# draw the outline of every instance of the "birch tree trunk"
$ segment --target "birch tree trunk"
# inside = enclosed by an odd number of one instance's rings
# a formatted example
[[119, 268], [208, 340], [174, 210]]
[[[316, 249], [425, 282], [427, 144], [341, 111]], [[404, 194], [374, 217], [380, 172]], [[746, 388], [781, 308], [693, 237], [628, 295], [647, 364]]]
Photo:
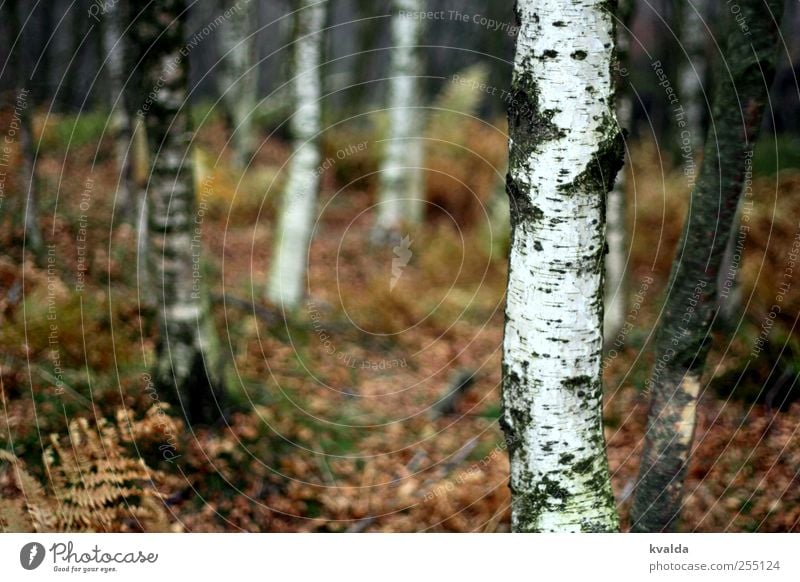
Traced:
[[512, 232], [503, 357], [503, 412], [501, 420], [509, 447], [511, 465], [512, 525], [513, 531], [617, 531], [618, 521], [610, 480], [603, 433], [601, 364], [603, 303], [604, 200], [622, 163], [623, 141], [615, 118], [611, 67], [614, 41], [613, 17], [602, 0], [517, 0], [519, 26], [509, 111], [510, 153], [507, 187], [510, 199]]
[[327, 3], [316, 0], [300, 0], [300, 9], [297, 13], [296, 40], [294, 44], [294, 59], [295, 73], [293, 84], [297, 108], [291, 120], [291, 130], [294, 142], [294, 153], [290, 162], [288, 181], [285, 190], [275, 243], [276, 247], [268, 289], [268, 300], [287, 309], [294, 309], [300, 302], [304, 295], [308, 255], [320, 181], [321, 79], [319, 70], [323, 35], [322, 31]]
[[[678, 0], [676, 8], [679, 19], [680, 40], [684, 53], [679, 56], [678, 75], [678, 90], [686, 117], [686, 128], [690, 133], [690, 141], [695, 152], [703, 147], [703, 117], [706, 101], [703, 83], [707, 73], [707, 62], [705, 50], [705, 40], [708, 34], [706, 27], [708, 13], [705, 0]], [[721, 8], [727, 10], [726, 6]]]
[[422, 72], [421, 63], [422, 18], [413, 15], [425, 10], [425, 0], [393, 0], [392, 31], [392, 47], [389, 81], [389, 133], [380, 170], [379, 203], [374, 235], [375, 240], [387, 240], [398, 232], [403, 222], [414, 223], [421, 221], [424, 208], [422, 171], [419, 169], [423, 162], [422, 119], [419, 96], [420, 90], [418, 79]]
[[783, 0], [738, 0], [736, 16], [727, 5], [722, 9], [727, 35], [721, 61], [718, 66], [712, 111], [713, 123], [708, 133], [702, 166], [672, 271], [667, 297], [656, 338], [656, 363], [648, 383], [651, 399], [640, 472], [632, 510], [632, 531], [647, 532], [674, 530], [681, 510], [684, 480], [694, 433], [697, 399], [701, 388], [702, 372], [710, 345], [709, 332], [717, 304], [717, 277], [734, 219], [774, 72], [778, 33], [777, 21], [781, 18]]
[[[625, 323], [627, 290], [625, 273], [627, 244], [626, 211], [626, 174], [624, 169], [618, 173], [613, 187], [607, 198], [606, 224], [606, 241], [608, 248], [605, 266], [604, 330], [605, 342], [611, 342]], [[619, 0], [617, 14], [619, 24], [616, 28], [617, 50], [616, 59], [617, 67], [615, 78], [617, 105], [617, 116], [621, 127], [630, 129], [632, 121], [633, 105], [626, 78], [628, 76], [630, 35], [628, 28], [632, 21], [635, 8], [635, 0]]]
[[224, 361], [211, 314], [209, 297], [200, 270], [200, 243], [202, 223], [196, 209], [192, 162], [193, 157], [189, 151], [192, 133], [187, 100], [188, 61], [181, 53], [184, 41], [185, 0], [164, 0], [146, 5], [136, 24], [137, 41], [142, 49], [143, 86], [148, 93], [142, 107], [152, 168], [148, 189], [149, 249], [154, 284], [157, 288], [160, 333], [153, 379], [156, 388], [167, 396], [174, 395], [190, 421], [212, 421], [220, 417], [220, 400], [223, 394]]
[[132, 222], [135, 216], [136, 206], [133, 196], [130, 156], [132, 145], [132, 132], [131, 117], [127, 107], [128, 103], [124, 93], [125, 81], [125, 42], [120, 33], [122, 23], [128, 21], [122, 17], [127, 14], [127, 9], [120, 9], [117, 3], [109, 3], [103, 17], [103, 45], [105, 54], [109, 89], [109, 105], [111, 112], [111, 124], [114, 137], [114, 149], [118, 172], [115, 213], [122, 222]]
[[219, 76], [219, 88], [232, 128], [233, 159], [236, 167], [242, 170], [246, 167], [254, 151], [255, 141], [253, 122], [253, 113], [257, 103], [258, 68], [255, 64], [255, 44], [254, 25], [257, 21], [257, 2], [251, 1], [245, 3], [235, 0], [223, 0], [222, 7], [232, 15], [220, 28], [220, 58], [223, 60]]

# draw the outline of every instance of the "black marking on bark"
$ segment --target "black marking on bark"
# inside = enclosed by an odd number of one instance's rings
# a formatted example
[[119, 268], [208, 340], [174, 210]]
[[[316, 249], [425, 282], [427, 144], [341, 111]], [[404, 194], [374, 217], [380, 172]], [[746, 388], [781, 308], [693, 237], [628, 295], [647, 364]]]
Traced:
[[562, 386], [567, 389], [572, 390], [577, 390], [577, 389], [589, 386], [593, 383], [592, 378], [586, 375], [581, 375], [566, 379], [562, 382]]
[[587, 458], [583, 460], [578, 462], [573, 465], [573, 471], [575, 474], [582, 475], [588, 473], [592, 468], [594, 464], [592, 458]]
[[509, 171], [506, 177], [506, 191], [509, 198], [509, 202], [511, 210], [512, 236], [515, 230], [514, 226], [524, 221], [539, 221], [543, 216], [542, 211], [531, 203], [531, 198], [528, 192], [523, 192], [517, 182]]
[[599, 189], [607, 193], [613, 186], [617, 174], [623, 165], [624, 157], [624, 139], [611, 115], [607, 115], [598, 130], [602, 138], [595, 153], [593, 160], [588, 163], [586, 168], [571, 183], [560, 186], [559, 191], [567, 195], [571, 195], [577, 192], [595, 192]]

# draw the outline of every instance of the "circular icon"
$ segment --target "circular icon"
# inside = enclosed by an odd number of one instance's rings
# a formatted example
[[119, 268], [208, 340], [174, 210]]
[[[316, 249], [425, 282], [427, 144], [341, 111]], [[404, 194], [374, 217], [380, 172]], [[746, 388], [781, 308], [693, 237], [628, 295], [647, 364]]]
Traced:
[[33, 570], [40, 566], [45, 557], [45, 549], [43, 545], [37, 542], [30, 542], [23, 546], [20, 552], [20, 562], [23, 568], [27, 570]]

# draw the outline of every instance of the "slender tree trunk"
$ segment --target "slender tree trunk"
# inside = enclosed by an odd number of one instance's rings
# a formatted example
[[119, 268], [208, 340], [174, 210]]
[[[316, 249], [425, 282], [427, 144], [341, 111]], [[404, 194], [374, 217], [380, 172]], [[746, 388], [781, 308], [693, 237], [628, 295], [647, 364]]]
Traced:
[[352, 109], [356, 110], [376, 106], [374, 91], [369, 83], [373, 78], [371, 74], [376, 58], [381, 54], [375, 52], [383, 32], [384, 20], [380, 17], [386, 8], [387, 0], [377, 3], [373, 0], [356, 0], [357, 19], [365, 19], [372, 18], [359, 24], [360, 33], [357, 40], [359, 53], [353, 58], [353, 75], [352, 82], [357, 85], [352, 87], [349, 92], [352, 96]]
[[512, 231], [503, 362], [503, 412], [501, 420], [509, 446], [511, 464], [512, 528], [516, 531], [615, 531], [619, 526], [606, 458], [602, 418], [602, 385], [601, 368], [603, 301], [604, 200], [622, 163], [623, 141], [615, 117], [611, 66], [614, 41], [614, 21], [605, 1], [595, 0], [517, 0], [519, 26], [509, 111], [510, 151], [508, 183], [511, 211]]
[[150, 265], [149, 209], [147, 191], [147, 185], [149, 176], [150, 158], [145, 127], [143, 121], [137, 117], [132, 120], [132, 145], [130, 169], [131, 177], [130, 183], [134, 193], [133, 200], [135, 207], [135, 223], [137, 234], [137, 287], [139, 304], [147, 312], [155, 311], [158, 306], [158, 291], [153, 283]]
[[148, 99], [148, 95], [152, 87], [145, 87], [140, 62], [144, 55], [142, 51], [151, 48], [139, 42], [137, 33], [138, 27], [137, 16], [141, 7], [125, 1], [117, 12], [124, 24], [119, 30], [128, 30], [121, 35], [124, 45], [122, 50], [123, 66], [127, 79], [123, 89], [121, 105], [127, 113], [130, 136], [130, 147], [127, 151], [125, 173], [122, 178], [127, 179], [130, 193], [130, 206], [132, 210], [130, 222], [137, 228], [137, 288], [139, 305], [145, 308], [145, 313], [154, 312], [158, 305], [157, 291], [152, 281], [149, 257], [148, 206], [147, 187], [150, 174], [151, 160], [143, 115], [137, 115], [137, 108]]
[[34, 106], [31, 88], [27, 87], [28, 79], [25, 72], [21, 55], [22, 47], [22, 31], [19, 12], [20, 8], [18, 0], [11, 0], [8, 7], [9, 29], [12, 42], [17, 41], [9, 55], [9, 68], [14, 79], [14, 101], [11, 105], [14, 117], [19, 125], [20, 175], [20, 184], [25, 194], [25, 200], [22, 206], [22, 215], [24, 227], [24, 237], [25, 249], [30, 251], [38, 263], [42, 262], [44, 255], [44, 242], [38, 222], [37, 183], [35, 172], [35, 162], [36, 154], [33, 142], [32, 118], [34, 113]]
[[64, 53], [61, 57], [62, 61], [65, 65], [72, 59], [70, 69], [66, 75], [62, 77], [60, 89], [60, 110], [67, 113], [76, 105], [81, 103], [82, 97], [79, 92], [85, 88], [79, 86], [79, 82], [83, 63], [82, 55], [84, 41], [89, 25], [94, 21], [87, 17], [88, 9], [81, 0], [75, 0], [75, 3], [71, 6], [67, 29], [70, 38], [69, 47], [69, 54]]
[[403, 222], [414, 223], [421, 221], [424, 208], [423, 187], [420, 167], [423, 161], [422, 119], [419, 80], [421, 73], [421, 57], [422, 19], [412, 15], [424, 11], [425, 0], [394, 0], [392, 20], [392, 48], [389, 88], [389, 133], [381, 166], [378, 208], [374, 236], [377, 240], [386, 240], [397, 234]]
[[31, 251], [36, 258], [37, 262], [41, 263], [44, 255], [44, 242], [38, 222], [38, 192], [35, 168], [36, 155], [33, 143], [32, 116], [34, 111], [33, 103], [29, 101], [23, 107], [22, 102], [30, 99], [30, 91], [21, 90], [17, 94], [17, 100], [18, 106], [14, 109], [21, 112], [20, 128], [21, 174], [26, 195], [26, 199], [24, 211], [25, 237], [25, 248]]
[[[626, 204], [626, 173], [624, 169], [617, 174], [615, 184], [607, 198], [606, 227], [606, 241], [608, 248], [605, 266], [604, 333], [606, 343], [612, 341], [624, 324], [627, 304], [627, 290], [625, 273], [627, 249]], [[632, 123], [633, 103], [628, 89], [630, 33], [628, 29], [632, 21], [636, 3], [632, 0], [620, 0], [618, 4], [617, 53], [615, 79], [617, 99], [617, 115], [620, 125], [629, 130]]]
[[219, 30], [221, 67], [219, 77], [219, 88], [232, 128], [233, 159], [236, 168], [245, 169], [255, 149], [255, 137], [253, 123], [253, 116], [257, 101], [258, 69], [255, 65], [255, 37], [253, 33], [257, 19], [257, 2], [251, 1], [244, 4], [236, 0], [222, 0], [223, 9], [230, 11], [230, 17]]
[[706, 106], [706, 94], [704, 88], [704, 81], [707, 75], [707, 61], [705, 47], [705, 40], [709, 34], [706, 28], [708, 13], [705, 0], [678, 0], [676, 10], [679, 21], [680, 45], [685, 53], [678, 56], [678, 90], [686, 118], [686, 128], [690, 133], [690, 141], [695, 152], [703, 147], [703, 119]]
[[143, 55], [143, 87], [147, 94], [141, 108], [153, 167], [148, 188], [149, 250], [155, 285], [158, 290], [160, 335], [153, 378], [156, 388], [168, 396], [174, 394], [188, 418], [193, 421], [212, 421], [220, 416], [220, 399], [223, 394], [224, 360], [212, 319], [209, 296], [200, 269], [200, 241], [202, 233], [202, 217], [197, 214], [192, 166], [193, 158], [189, 150], [192, 132], [187, 99], [188, 58], [181, 54], [184, 38], [185, 0], [162, 0], [145, 8], [136, 25], [137, 40]]
[[[632, 510], [632, 530], [637, 531], [667, 531], [675, 529], [682, 505], [684, 479], [694, 432], [697, 400], [701, 386], [702, 372], [710, 345], [709, 331], [717, 304], [717, 277], [731, 230], [774, 72], [778, 32], [776, 22], [781, 16], [783, 0], [738, 0], [736, 16], [727, 5], [722, 10], [727, 29], [726, 44], [718, 67], [712, 112], [714, 122], [709, 132], [698, 182], [692, 194], [690, 210], [679, 246], [679, 253], [673, 266], [666, 302], [656, 338], [656, 363], [648, 384], [651, 400], [640, 472]], [[741, 29], [739, 22], [746, 23], [747, 31]]]
[[111, 111], [114, 142], [114, 150], [118, 173], [115, 209], [115, 213], [120, 221], [129, 223], [135, 219], [136, 206], [133, 194], [131, 157], [132, 139], [132, 123], [124, 92], [125, 80], [125, 42], [120, 33], [123, 23], [128, 24], [122, 16], [128, 12], [119, 7], [117, 3], [109, 3], [103, 16], [103, 50], [105, 54], [109, 89], [109, 106]]
[[[54, 84], [53, 79], [54, 71], [59, 79], [62, 71], [58, 71], [58, 67], [52, 67], [52, 60], [53, 46], [51, 45], [46, 48], [42, 48], [38, 56], [39, 64], [37, 67], [38, 77], [34, 91], [36, 94], [36, 101], [42, 105], [50, 105], [54, 92], [52, 89]], [[37, 34], [39, 38], [50, 38], [55, 34], [53, 22], [55, 10], [42, 10], [40, 16], [40, 20]]]
[[288, 309], [294, 309], [300, 302], [304, 294], [309, 249], [320, 180], [321, 87], [320, 64], [324, 20], [327, 2], [321, 3], [317, 0], [300, 0], [301, 8], [297, 14], [296, 40], [294, 44], [295, 76], [293, 82], [297, 108], [291, 120], [291, 129], [294, 141], [294, 153], [290, 162], [288, 182], [285, 191], [275, 243], [275, 254], [268, 291], [268, 299]]

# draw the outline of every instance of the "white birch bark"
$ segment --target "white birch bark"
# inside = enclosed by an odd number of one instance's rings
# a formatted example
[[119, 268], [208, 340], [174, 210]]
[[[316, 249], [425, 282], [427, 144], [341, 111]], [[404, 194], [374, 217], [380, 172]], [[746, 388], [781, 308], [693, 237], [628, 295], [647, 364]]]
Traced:
[[392, 50], [389, 87], [389, 133], [380, 170], [379, 204], [375, 229], [375, 238], [387, 238], [398, 231], [403, 222], [415, 223], [421, 221], [424, 208], [422, 173], [420, 169], [424, 156], [422, 136], [423, 116], [419, 107], [419, 85], [418, 78], [421, 73], [420, 45], [422, 32], [422, 19], [417, 16], [425, 7], [425, 0], [394, 0], [392, 20]]
[[618, 526], [604, 446], [601, 375], [604, 226], [604, 199], [621, 164], [622, 143], [613, 108], [612, 51], [614, 41], [612, 16], [602, 0], [517, 0], [517, 10], [521, 27], [517, 40], [509, 115], [510, 151], [508, 184], [512, 221], [512, 234], [504, 343], [503, 424], [509, 446], [511, 464], [512, 528], [516, 531], [614, 531]]
[[301, 0], [301, 8], [297, 14], [297, 38], [294, 45], [295, 74], [293, 84], [297, 108], [291, 120], [291, 129], [294, 141], [294, 153], [290, 162], [288, 180], [285, 191], [275, 242], [275, 253], [267, 292], [269, 300], [288, 309], [294, 309], [303, 299], [309, 249], [319, 186], [321, 156], [319, 138], [321, 127], [321, 81], [319, 69], [323, 36], [322, 31], [327, 3], [316, 0]]
[[255, 138], [253, 123], [253, 114], [257, 99], [258, 67], [254, 67], [255, 59], [255, 35], [252, 34], [257, 17], [257, 2], [253, 1], [244, 2], [233, 0], [224, 0], [222, 4], [225, 9], [230, 11], [231, 16], [220, 29], [220, 56], [223, 61], [219, 77], [220, 84], [219, 89], [232, 124], [233, 161], [236, 167], [242, 169], [246, 167], [254, 150]]

